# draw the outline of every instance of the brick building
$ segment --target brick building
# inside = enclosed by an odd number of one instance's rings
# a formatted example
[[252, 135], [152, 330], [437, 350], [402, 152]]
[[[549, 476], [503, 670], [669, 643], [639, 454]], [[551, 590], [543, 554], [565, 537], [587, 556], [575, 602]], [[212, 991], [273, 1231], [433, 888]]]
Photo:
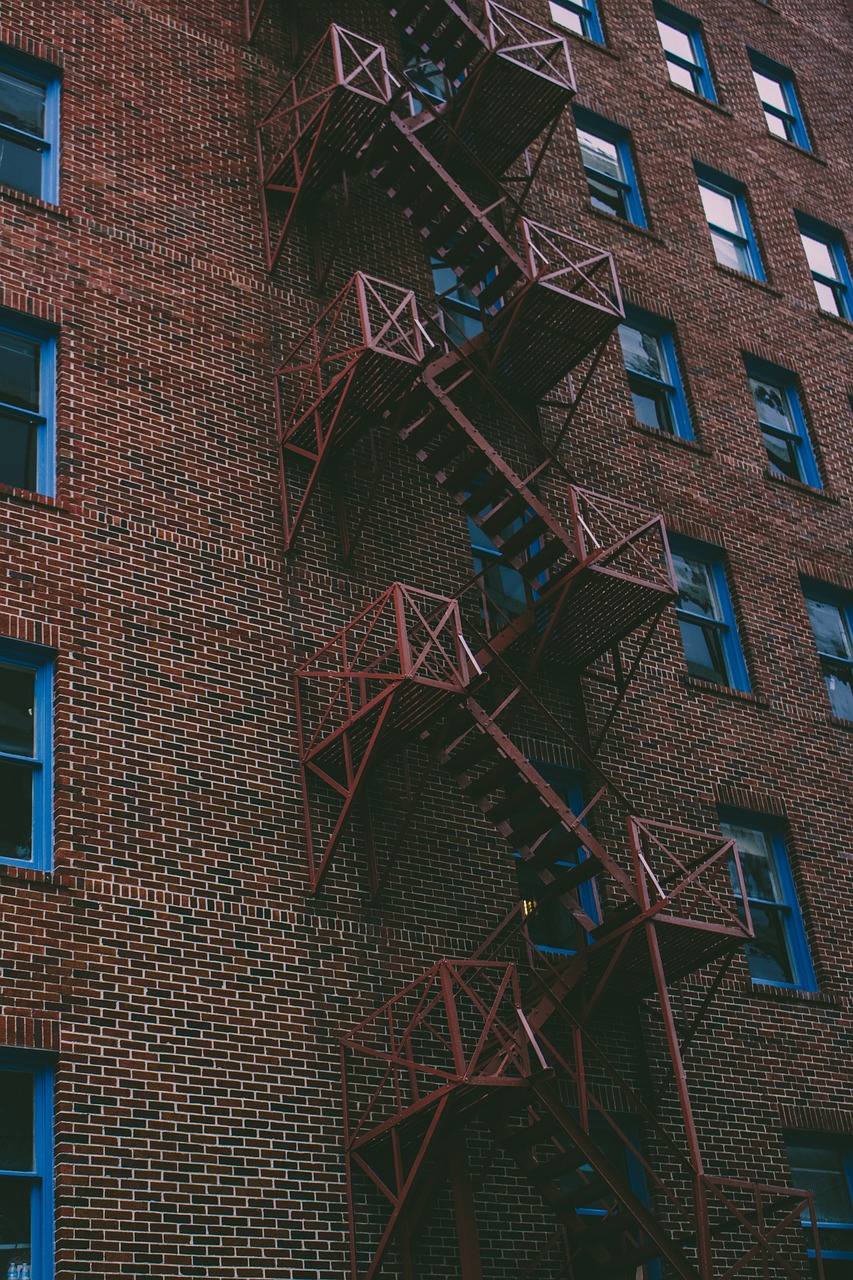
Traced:
[[236, 0], [10, 0], [0, 14], [0, 549], [0, 755], [3, 996], [0, 1018], [0, 1277], [486, 1280], [853, 1277], [853, 1119], [849, 1031], [853, 682], [853, 351], [851, 24], [843, 0], [712, 0], [683, 9], [650, 0], [526, 0], [382, 4]]

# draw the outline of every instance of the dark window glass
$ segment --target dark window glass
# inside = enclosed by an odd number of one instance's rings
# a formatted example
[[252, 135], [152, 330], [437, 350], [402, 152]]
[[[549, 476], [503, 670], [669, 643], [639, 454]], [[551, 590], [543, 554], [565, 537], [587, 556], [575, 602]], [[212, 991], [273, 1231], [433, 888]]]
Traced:
[[33, 1102], [33, 1077], [31, 1073], [4, 1071], [0, 1075], [0, 1171], [31, 1171], [33, 1167], [33, 1127], [34, 1123]]

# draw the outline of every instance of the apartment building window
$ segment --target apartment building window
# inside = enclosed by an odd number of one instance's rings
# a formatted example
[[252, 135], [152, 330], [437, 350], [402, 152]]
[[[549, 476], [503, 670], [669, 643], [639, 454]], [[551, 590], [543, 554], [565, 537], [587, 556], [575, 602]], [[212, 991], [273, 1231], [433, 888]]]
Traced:
[[828, 313], [851, 320], [851, 277], [841, 233], [830, 226], [819, 222], [804, 215], [797, 214], [797, 220], [805, 255], [811, 272], [820, 309]]
[[[853, 1258], [853, 1142], [850, 1138], [790, 1131], [785, 1138], [791, 1171], [791, 1182], [794, 1187], [812, 1191], [825, 1280], [849, 1280]], [[807, 1236], [810, 1258], [816, 1257], [810, 1230]], [[803, 1217], [803, 1227], [812, 1227], [805, 1213]]]
[[626, 322], [617, 329], [637, 423], [667, 434], [689, 439], [693, 438], [689, 412], [679, 371], [672, 329], [665, 322], [647, 313], [629, 309], [626, 314]]
[[811, 148], [797, 97], [793, 77], [790, 70], [750, 49], [749, 56], [756, 87], [764, 110], [765, 118], [769, 132], [775, 137], [795, 144], [806, 150]]
[[550, 16], [554, 24], [599, 43], [604, 43], [603, 31], [596, 0], [564, 0], [560, 3], [550, 0]]
[[[737, 843], [748, 903], [755, 936], [745, 949], [753, 982], [816, 990], [816, 983], [782, 829], [779, 824], [758, 815], [730, 814], [720, 822], [723, 834]], [[740, 900], [740, 887], [732, 867], [732, 880], [735, 894]], [[739, 914], [744, 915], [742, 902], [738, 901]]]
[[704, 166], [695, 165], [700, 194], [717, 262], [721, 265], [756, 279], [765, 280], [764, 272], [749, 215], [745, 190], [742, 185], [724, 175], [708, 169]]
[[708, 64], [699, 22], [690, 15], [668, 4], [658, 3], [654, 7], [658, 31], [664, 51], [670, 80], [677, 86], [707, 100], [716, 101], [716, 95]]
[[0, 53], [0, 183], [49, 202], [57, 202], [58, 188], [59, 76], [54, 68], [5, 48]]
[[594, 208], [615, 215], [643, 228], [647, 225], [636, 178], [628, 131], [594, 114], [578, 109], [575, 113], [576, 128], [591, 201]]
[[51, 863], [52, 822], [52, 662], [42, 651], [8, 642], [0, 644], [0, 814], [0, 863], [29, 865], [48, 870]]
[[[557, 894], [548, 899], [548, 891], [536, 871], [528, 866], [520, 856], [515, 856], [517, 879], [525, 916], [529, 917], [528, 934], [533, 945], [543, 952], [575, 953], [578, 943], [578, 926], [575, 918]], [[536, 762], [537, 771], [576, 815], [582, 813], [584, 806], [581, 775], [576, 770], [552, 764]], [[592, 920], [600, 921], [600, 910], [594, 880], [590, 879], [579, 885], [576, 891], [582, 908]], [[582, 848], [555, 862], [552, 868], [556, 877], [585, 859], [586, 853]], [[549, 843], [558, 844], [561, 838], [561, 829], [549, 835], [537, 851], [544, 854]], [[554, 857], [558, 856], [560, 847], [554, 847]], [[535, 803], [531, 808], [531, 817], [535, 816]]]
[[671, 547], [680, 595], [676, 607], [688, 673], [695, 678], [747, 692], [750, 686], [728, 587], [722, 554], [717, 548], [686, 539], [672, 538]]
[[46, 329], [12, 313], [0, 311], [0, 483], [48, 495], [54, 493], [54, 434], [55, 336]]
[[853, 721], [853, 593], [842, 592], [819, 582], [807, 580], [803, 582], [805, 601], [833, 713], [839, 719]]
[[23, 1052], [7, 1051], [0, 1053], [0, 1275], [46, 1280], [53, 1276], [52, 1071], [47, 1065], [34, 1065], [33, 1055]]
[[817, 488], [821, 488], [821, 479], [810, 441], [794, 375], [776, 366], [760, 361], [747, 359], [746, 366], [758, 420], [764, 441], [772, 474], [797, 480]]

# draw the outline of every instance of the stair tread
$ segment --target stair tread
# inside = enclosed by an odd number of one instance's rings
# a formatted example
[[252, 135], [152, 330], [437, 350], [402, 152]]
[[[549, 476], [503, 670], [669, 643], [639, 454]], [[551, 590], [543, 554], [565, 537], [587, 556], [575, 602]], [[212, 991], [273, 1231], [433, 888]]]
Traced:
[[512, 760], [506, 757], [502, 757], [483, 773], [463, 785], [462, 790], [471, 798], [479, 798], [487, 795], [496, 788], [503, 785], [506, 780], [517, 773], [517, 766]]

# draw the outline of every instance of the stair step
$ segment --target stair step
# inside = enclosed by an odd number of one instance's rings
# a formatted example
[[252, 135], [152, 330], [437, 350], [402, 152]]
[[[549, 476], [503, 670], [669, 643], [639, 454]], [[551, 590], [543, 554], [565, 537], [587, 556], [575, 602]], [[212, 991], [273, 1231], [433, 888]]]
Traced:
[[489, 538], [495, 538], [500, 532], [526, 512], [528, 508], [527, 500], [521, 495], [513, 492], [506, 500], [497, 506], [485, 517], [480, 526]]
[[471, 287], [481, 284], [485, 286], [487, 274], [496, 269], [498, 264], [505, 255], [505, 251], [502, 245], [495, 240], [485, 246], [475, 262], [464, 268], [459, 277], [462, 284]]
[[529, 547], [533, 543], [538, 541], [541, 535], [547, 528], [547, 524], [541, 516], [534, 514], [531, 518], [523, 522], [521, 528], [516, 531], [507, 539], [496, 543], [504, 556], [510, 559]]
[[430, 4], [424, 4], [423, 0], [419, 6], [419, 11], [412, 14], [407, 28], [408, 32], [417, 43], [427, 46], [431, 35], [439, 24], [441, 20], [448, 12], [443, 0], [435, 0]]
[[572, 1220], [574, 1238], [580, 1243], [604, 1240], [636, 1226], [635, 1220], [623, 1212], [618, 1211], [599, 1216], [591, 1215], [578, 1215]]
[[[546, 833], [554, 828], [560, 821], [559, 817], [550, 806], [544, 804], [534, 816], [529, 818], [518, 827], [512, 829], [511, 838], [518, 848], [528, 847]], [[534, 853], [534, 865], [538, 865], [535, 860], [536, 856]]]
[[460, 202], [454, 200], [444, 215], [432, 228], [427, 235], [426, 239], [427, 247], [431, 253], [438, 255], [440, 250], [445, 250], [448, 244], [461, 234], [461, 228], [466, 225], [471, 215], [466, 207]]
[[450, 770], [457, 776], [465, 774], [471, 767], [479, 763], [495, 751], [494, 743], [488, 735], [476, 729], [472, 734], [471, 740], [453, 750], [446, 762]]
[[517, 769], [515, 764], [510, 758], [500, 757], [498, 761], [484, 772], [464, 785], [462, 789], [468, 797], [477, 800], [488, 795], [498, 788], [503, 786], [511, 778], [517, 776]]
[[543, 899], [572, 891], [580, 885], [594, 878], [600, 869], [599, 861], [592, 857], [588, 857], [573, 866], [555, 871], [555, 880], [545, 888]]
[[537, 1162], [537, 1168], [529, 1174], [535, 1183], [550, 1182], [568, 1173], [575, 1171], [586, 1162], [586, 1157], [580, 1149], [574, 1147], [556, 1154], [550, 1160]]
[[411, 426], [402, 431], [400, 437], [404, 444], [416, 451], [421, 451], [423, 446], [433, 439], [446, 421], [446, 416], [433, 406], [426, 413], [422, 418]]
[[567, 1192], [558, 1191], [553, 1199], [548, 1198], [549, 1208], [554, 1212], [559, 1213], [580, 1208], [592, 1208], [610, 1189], [607, 1182], [602, 1177], [594, 1176], [588, 1181], [584, 1182]]
[[483, 44], [473, 33], [469, 33], [467, 39], [461, 40], [455, 52], [447, 56], [445, 60], [444, 69], [449, 79], [455, 80], [465, 71], [469, 69], [476, 56], [483, 48]]
[[555, 537], [545, 542], [544, 546], [520, 566], [520, 572], [523, 578], [529, 583], [546, 570], [568, 550], [565, 544], [559, 538]]
[[447, 54], [463, 39], [467, 29], [457, 20], [451, 18], [442, 29], [434, 33], [428, 42], [429, 46], [429, 54], [431, 58], [437, 65], [441, 65]]
[[[554, 1137], [559, 1130], [559, 1125], [552, 1117], [547, 1116], [521, 1128], [507, 1133], [503, 1139], [504, 1144], [507, 1149], [513, 1151], [530, 1149]], [[580, 1164], [584, 1159], [581, 1155]]]
[[526, 780], [522, 785], [514, 789], [504, 798], [500, 800], [486, 811], [486, 816], [493, 822], [497, 824], [507, 819], [521, 807], [527, 807], [538, 794], [536, 785]]
[[463, 461], [454, 468], [446, 477], [445, 482], [448, 488], [455, 492], [461, 493], [466, 490], [469, 482], [483, 471], [487, 464], [486, 457], [478, 447], [472, 446], [470, 452]]
[[445, 424], [450, 426], [450, 432], [441, 439], [438, 444], [424, 459], [424, 465], [435, 474], [442, 471], [447, 463], [458, 456], [466, 447], [468, 443], [466, 435], [445, 419]]
[[[507, 479], [498, 471], [489, 475], [488, 479], [472, 490], [470, 495], [462, 504], [464, 510], [473, 517], [482, 512], [484, 508], [493, 504], [496, 499], [507, 493]], [[476, 522], [481, 525], [482, 520]]]
[[573, 856], [582, 843], [582, 839], [561, 825], [529, 858], [525, 859], [526, 865], [534, 870], [553, 869], [556, 863], [567, 860]]
[[436, 181], [434, 186], [428, 187], [411, 207], [411, 218], [420, 228], [426, 228], [432, 223], [439, 212], [447, 202], [448, 198], [447, 188]]
[[495, 278], [487, 283], [477, 296], [483, 308], [490, 308], [507, 294], [512, 287], [522, 278], [522, 271], [511, 261], [507, 261]]
[[[459, 270], [472, 269], [479, 265], [479, 259], [485, 248], [484, 243], [488, 239], [487, 233], [480, 223], [475, 219], [467, 229], [463, 232], [446, 248], [443, 258], [445, 264]], [[484, 271], [478, 275], [481, 280], [488, 271]]]

